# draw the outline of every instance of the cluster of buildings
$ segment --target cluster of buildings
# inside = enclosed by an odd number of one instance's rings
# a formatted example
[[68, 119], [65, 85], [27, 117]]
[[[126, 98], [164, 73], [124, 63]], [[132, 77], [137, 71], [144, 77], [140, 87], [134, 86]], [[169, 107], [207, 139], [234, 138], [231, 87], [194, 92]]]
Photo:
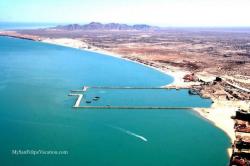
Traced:
[[250, 110], [245, 110], [239, 109], [234, 117], [231, 117], [235, 120], [235, 124], [234, 126], [236, 138], [232, 146], [232, 155], [230, 161], [230, 166], [250, 166]]

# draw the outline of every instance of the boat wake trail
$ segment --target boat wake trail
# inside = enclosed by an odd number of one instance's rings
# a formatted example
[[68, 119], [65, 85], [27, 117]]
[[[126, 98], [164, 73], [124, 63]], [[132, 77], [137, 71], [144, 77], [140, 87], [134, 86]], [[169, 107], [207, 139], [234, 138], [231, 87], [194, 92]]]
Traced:
[[134, 133], [128, 130], [125, 130], [126, 133], [130, 135], [134, 136], [146, 142], [147, 142], [147, 139], [144, 137], [140, 135]]
[[149, 141], [144, 137], [133, 132], [119, 127], [114, 126], [110, 126], [109, 124], [109, 127], [116, 129], [125, 133], [132, 136], [136, 137], [145, 142]]

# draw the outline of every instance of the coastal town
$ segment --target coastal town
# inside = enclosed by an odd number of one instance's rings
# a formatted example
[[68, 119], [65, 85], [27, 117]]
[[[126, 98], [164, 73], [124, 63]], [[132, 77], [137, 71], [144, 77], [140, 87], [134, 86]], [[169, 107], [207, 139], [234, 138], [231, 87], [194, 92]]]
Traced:
[[230, 165], [248, 166], [250, 162], [250, 69], [250, 34], [244, 32], [234, 32], [229, 30], [225, 32], [204, 30], [197, 33], [189, 29], [185, 30], [180, 29], [176, 31], [163, 29], [158, 29], [157, 27], [141, 26], [129, 27], [115, 24], [109, 25], [104, 25], [95, 23], [91, 23], [84, 27], [77, 25], [60, 26], [52, 28], [32, 30], [23, 30], [1, 31], [0, 36], [6, 36], [37, 41], [54, 44], [101, 53], [108, 55], [113, 56], [145, 65], [167, 74], [174, 78], [174, 82], [169, 85], [163, 86], [166, 88], [171, 87], [176, 89], [189, 88], [189, 95], [199, 95], [204, 98], [208, 98], [212, 100], [213, 104], [210, 108], [197, 108], [195, 111], [221, 129], [228, 135], [232, 143], [232, 148], [228, 149], [228, 152], [231, 157], [230, 161]]
[[0, 166], [75, 166], [79, 165], [86, 166], [250, 166], [250, 9], [250, 0], [103, 0], [0, 0], [0, 128], [1, 132], [0, 143]]

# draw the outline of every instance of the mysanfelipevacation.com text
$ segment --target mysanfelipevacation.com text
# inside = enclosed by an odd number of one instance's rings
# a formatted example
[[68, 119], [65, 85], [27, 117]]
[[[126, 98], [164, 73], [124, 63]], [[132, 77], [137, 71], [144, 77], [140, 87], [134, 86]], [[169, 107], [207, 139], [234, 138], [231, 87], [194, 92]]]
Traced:
[[69, 155], [69, 152], [66, 150], [47, 150], [37, 149], [39, 150], [29, 149], [22, 150], [20, 149], [13, 149], [12, 151], [11, 149], [11, 154], [14, 155], [34, 155], [32, 156], [41, 155]]

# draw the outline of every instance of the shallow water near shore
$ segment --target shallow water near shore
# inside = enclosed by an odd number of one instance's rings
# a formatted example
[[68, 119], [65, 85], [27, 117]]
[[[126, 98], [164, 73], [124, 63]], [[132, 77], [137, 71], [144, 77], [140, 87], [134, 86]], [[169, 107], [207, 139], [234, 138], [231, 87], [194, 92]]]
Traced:
[[[194, 112], [189, 110], [82, 110], [72, 109], [76, 98], [67, 96], [72, 89], [80, 89], [83, 85], [96, 86], [125, 86], [148, 87], [157, 87], [173, 82], [172, 78], [165, 75], [153, 69], [131, 62], [111, 57], [89, 52], [58, 46], [36, 42], [5, 37], [0, 37], [0, 125], [1, 135], [0, 162], [4, 165], [77, 165], [98, 166], [102, 165], [117, 166], [139, 165], [148, 166], [155, 165], [160, 166], [167, 165], [178, 166], [182, 165], [199, 166], [220, 166], [227, 165], [229, 159], [226, 150], [230, 145], [230, 140], [223, 132], [202, 118]], [[164, 95], [151, 91], [159, 104], [171, 103], [171, 106], [209, 106], [211, 102], [196, 96], [189, 96], [186, 91], [171, 91], [169, 95], [171, 99], [161, 100]], [[67, 151], [68, 155], [18, 155], [12, 154], [12, 150], [22, 150]], [[141, 105], [151, 101], [148, 95], [141, 95], [134, 91], [134, 97], [140, 96]], [[103, 95], [117, 105], [124, 103], [116, 97]], [[133, 100], [126, 100], [127, 103], [138, 104]], [[126, 96], [131, 95], [126, 92]]]

